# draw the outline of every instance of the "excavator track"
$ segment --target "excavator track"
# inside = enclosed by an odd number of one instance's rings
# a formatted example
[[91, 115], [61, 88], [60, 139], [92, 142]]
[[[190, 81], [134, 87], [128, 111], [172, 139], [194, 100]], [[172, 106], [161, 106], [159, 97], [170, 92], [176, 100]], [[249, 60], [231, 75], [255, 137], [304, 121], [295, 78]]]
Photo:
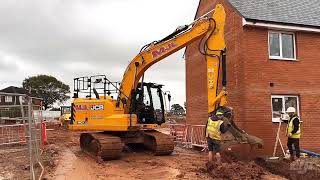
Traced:
[[121, 155], [121, 154], [123, 147], [120, 137], [102, 133], [82, 133], [80, 136], [80, 146], [83, 151], [92, 157], [99, 161], [106, 160], [118, 159]]
[[172, 153], [174, 149], [174, 144], [173, 137], [169, 135], [156, 131], [145, 131], [144, 134], [144, 146], [149, 149], [151, 150], [154, 155], [168, 155]]

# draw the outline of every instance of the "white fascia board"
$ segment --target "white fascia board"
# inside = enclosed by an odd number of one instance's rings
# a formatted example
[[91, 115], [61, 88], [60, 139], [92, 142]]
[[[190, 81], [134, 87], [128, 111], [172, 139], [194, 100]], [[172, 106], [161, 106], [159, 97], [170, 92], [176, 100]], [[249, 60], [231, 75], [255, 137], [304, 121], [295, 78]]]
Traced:
[[302, 31], [313, 32], [320, 33], [320, 27], [319, 29], [317, 28], [303, 27], [299, 26], [285, 25], [281, 25], [273, 23], [270, 23], [249, 21], [244, 18], [242, 18], [242, 20], [243, 26], [247, 26], [262, 27], [273, 29], [281, 30], [296, 31]]

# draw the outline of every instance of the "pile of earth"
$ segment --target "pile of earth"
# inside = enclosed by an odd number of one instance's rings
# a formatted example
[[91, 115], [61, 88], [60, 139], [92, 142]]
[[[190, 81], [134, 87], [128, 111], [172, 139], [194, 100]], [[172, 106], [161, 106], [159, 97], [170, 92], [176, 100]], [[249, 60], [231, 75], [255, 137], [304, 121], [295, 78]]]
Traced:
[[258, 159], [257, 158], [256, 163], [265, 168], [272, 173], [280, 175], [285, 177], [289, 179], [296, 180], [302, 179], [307, 180], [311, 180], [320, 179], [320, 158], [310, 157], [308, 158], [301, 158], [296, 160], [292, 162], [288, 160], [282, 159], [276, 161], [272, 161], [263, 159]]
[[226, 163], [224, 162], [219, 164], [217, 163], [207, 163], [207, 171], [213, 178], [234, 179], [260, 179], [265, 175], [269, 174], [270, 173], [263, 168], [252, 161], [248, 162], [240, 161], [235, 161], [233, 162]]

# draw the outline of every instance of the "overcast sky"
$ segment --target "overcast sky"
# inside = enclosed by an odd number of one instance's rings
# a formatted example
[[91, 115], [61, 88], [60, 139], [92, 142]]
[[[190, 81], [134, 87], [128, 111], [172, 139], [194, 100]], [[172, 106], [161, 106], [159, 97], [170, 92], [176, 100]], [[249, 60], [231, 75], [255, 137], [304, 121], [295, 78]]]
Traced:
[[[127, 65], [137, 54], [142, 46], [152, 41], [161, 39], [172, 32], [180, 25], [189, 24], [194, 19], [199, 0], [71, 0], [0, 0], [0, 89], [11, 85], [20, 87], [24, 78], [39, 74], [48, 74], [56, 77], [61, 81], [69, 85], [73, 90], [73, 78], [79, 76], [106, 74], [109, 79], [115, 81], [120, 81]], [[171, 91], [173, 103], [178, 103], [182, 105], [185, 100], [185, 62], [182, 57], [185, 50], [181, 50], [161, 62], [154, 65], [146, 72], [145, 81], [165, 84], [164, 90]]]

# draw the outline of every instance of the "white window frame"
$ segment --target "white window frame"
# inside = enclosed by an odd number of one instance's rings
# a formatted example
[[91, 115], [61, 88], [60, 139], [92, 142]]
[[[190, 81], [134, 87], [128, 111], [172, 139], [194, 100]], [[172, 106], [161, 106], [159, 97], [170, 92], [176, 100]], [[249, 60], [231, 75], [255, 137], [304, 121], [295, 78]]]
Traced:
[[[294, 32], [278, 31], [268, 31], [268, 51], [269, 59], [276, 60], [282, 60], [297, 61], [296, 54], [296, 41], [295, 34]], [[289, 34], [293, 35], [293, 41], [294, 55], [293, 53], [294, 57], [295, 58], [284, 58], [282, 52], [282, 34]], [[270, 53], [270, 33], [279, 33], [280, 52], [280, 56], [271, 56]]]
[[282, 107], [282, 111], [284, 114], [286, 110], [285, 107], [285, 97], [293, 97], [297, 98], [297, 107], [296, 111], [298, 116], [300, 117], [300, 110], [299, 106], [300, 108], [299, 96], [295, 95], [271, 95], [271, 112], [272, 122], [280, 122], [280, 118], [273, 118], [273, 112], [272, 99], [275, 98], [282, 98], [282, 102], [283, 102]]
[[13, 97], [11, 96], [5, 96], [5, 102], [13, 102]]

